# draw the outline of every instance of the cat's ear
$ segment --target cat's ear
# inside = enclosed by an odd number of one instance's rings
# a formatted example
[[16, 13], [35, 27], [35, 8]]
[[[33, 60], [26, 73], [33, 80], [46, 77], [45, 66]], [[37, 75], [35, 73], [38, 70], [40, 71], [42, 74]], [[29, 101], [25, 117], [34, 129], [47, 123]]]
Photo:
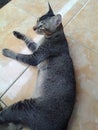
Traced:
[[58, 15], [54, 16], [55, 17], [54, 22], [57, 27], [62, 23], [62, 17], [59, 13]]
[[51, 7], [49, 2], [48, 1], [49, 10], [47, 14], [51, 16], [54, 16], [54, 13]]

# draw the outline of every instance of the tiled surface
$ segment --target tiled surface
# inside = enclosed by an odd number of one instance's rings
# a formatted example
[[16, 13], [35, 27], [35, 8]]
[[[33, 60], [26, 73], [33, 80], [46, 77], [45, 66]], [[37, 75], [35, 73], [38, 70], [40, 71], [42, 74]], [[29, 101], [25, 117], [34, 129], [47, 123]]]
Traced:
[[[77, 85], [77, 98], [75, 108], [72, 117], [70, 121], [69, 130], [98, 130], [98, 73], [98, 0], [64, 0], [58, 1], [54, 0], [49, 0], [53, 8], [55, 13], [61, 13], [63, 16], [63, 22], [65, 33], [67, 37], [69, 43], [70, 53], [72, 57], [74, 63], [76, 75]], [[22, 99], [31, 97], [34, 92], [34, 85], [36, 81], [37, 71], [35, 68], [25, 65], [4, 57], [1, 53], [2, 48], [6, 47], [14, 50], [18, 52], [30, 53], [25, 47], [22, 41], [20, 41], [13, 37], [12, 32], [13, 30], [17, 30], [25, 33], [30, 36], [34, 39], [38, 39], [37, 35], [33, 32], [32, 27], [34, 25], [36, 18], [43, 14], [47, 11], [47, 1], [45, 0], [40, 1], [32, 0], [25, 1], [19, 0], [13, 0], [9, 4], [0, 10], [0, 22], [1, 20], [0, 29], [0, 87], [0, 96], [4, 94], [1, 99], [5, 104], [9, 105], [17, 101]], [[14, 9], [16, 13], [15, 15], [10, 15]], [[7, 93], [5, 91], [8, 89]]]
[[33, 67], [29, 67], [26, 71], [13, 85], [1, 99], [8, 105], [13, 104], [11, 103], [16, 102], [20, 100], [24, 100], [23, 99], [32, 97], [33, 91], [34, 93], [34, 88], [36, 81], [37, 72], [36, 68], [34, 69]]
[[96, 20], [98, 19], [97, 14], [98, 1], [94, 0], [90, 0], [77, 16], [72, 19], [65, 28], [65, 32], [68, 40], [69, 42], [71, 56], [72, 56], [75, 68], [77, 84], [77, 97], [76, 104], [72, 118], [70, 122], [71, 124], [72, 122], [72, 126], [69, 126], [69, 130], [93, 130], [93, 129], [97, 130], [98, 128], [98, 53], [97, 48], [98, 38], [96, 37], [98, 34], [98, 25]]
[[12, 3], [13, 5], [17, 6], [17, 7], [22, 9], [29, 13], [30, 14], [36, 17], [38, 17], [42, 15], [43, 14], [49, 10], [47, 10], [48, 8], [48, 3], [49, 1], [53, 9], [55, 9], [54, 12], [56, 12], [61, 9], [63, 5], [67, 3], [69, 0], [64, 0], [66, 1], [62, 0], [61, 1], [49, 0], [47, 3], [47, 0], [38, 0], [40, 1], [32, 0], [28, 0], [28, 3], [27, 0], [21, 1], [23, 0], [17, 0], [16, 2], [13, 0]]
[[[32, 29], [32, 24], [34, 24], [34, 17], [28, 14], [24, 12], [26, 11], [19, 9], [10, 3], [5, 6], [5, 7], [0, 10], [0, 84], [2, 87], [0, 91], [0, 96], [13, 84], [13, 80], [14, 81], [18, 78], [20, 74], [24, 72], [27, 67], [27, 65], [22, 64], [10, 59], [3, 56], [2, 53], [2, 49], [5, 48], [9, 48], [17, 52], [26, 53], [30, 53], [28, 49], [26, 49], [25, 44], [21, 41], [15, 38], [12, 33], [15, 30], [19, 31], [26, 34], [27, 32], [30, 37], [32, 32], [33, 36], [35, 36], [35, 35]], [[15, 11], [15, 15], [11, 15], [11, 14], [13, 10]]]
[[[97, 109], [98, 105], [98, 82], [94, 79], [97, 79], [97, 75], [95, 75], [98, 74], [97, 71], [98, 62], [97, 58], [98, 56], [93, 52], [87, 48], [85, 48], [77, 43], [76, 41], [76, 44], [71, 45], [70, 49], [71, 55], [74, 60], [75, 72], [76, 72], [77, 88], [77, 96], [75, 109], [71, 120], [72, 126], [69, 126], [69, 130], [82, 130], [80, 129], [87, 130], [91, 130], [95, 128], [95, 130], [97, 130], [98, 128], [97, 119], [98, 121], [98, 113]], [[92, 56], [93, 58], [93, 63], [92, 60]], [[95, 70], [96, 69], [96, 72]], [[94, 125], [94, 128], [93, 127]]]
[[[87, 3], [86, 7], [84, 8], [83, 9], [79, 14], [79, 15], [72, 20], [71, 24], [69, 23], [68, 27], [67, 25], [68, 35], [71, 35], [73, 39], [77, 39], [78, 42], [82, 44], [80, 45], [82, 45], [90, 49], [92, 49], [92, 51], [96, 51], [94, 52], [98, 53], [98, 21], [97, 23], [98, 19], [98, 18], [96, 14], [98, 14], [98, 1], [96, 0], [89, 0]], [[82, 33], [82, 37], [81, 35]]]

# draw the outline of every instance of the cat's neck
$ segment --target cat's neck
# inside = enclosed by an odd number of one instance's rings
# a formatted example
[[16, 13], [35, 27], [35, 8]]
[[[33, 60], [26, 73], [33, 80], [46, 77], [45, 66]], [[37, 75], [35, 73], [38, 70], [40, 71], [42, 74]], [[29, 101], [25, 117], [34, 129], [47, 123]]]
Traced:
[[65, 38], [65, 37], [62, 24], [56, 29], [56, 31], [52, 33], [45, 33], [44, 37], [47, 39], [53, 39], [54, 38], [59, 39], [59, 37], [62, 38], [60, 37], [64, 38]]

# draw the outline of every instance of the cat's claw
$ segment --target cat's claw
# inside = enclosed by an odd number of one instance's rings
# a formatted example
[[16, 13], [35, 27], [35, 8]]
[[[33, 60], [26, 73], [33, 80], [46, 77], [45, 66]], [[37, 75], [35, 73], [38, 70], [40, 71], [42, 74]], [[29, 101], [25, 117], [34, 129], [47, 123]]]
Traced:
[[19, 32], [15, 31], [13, 31], [14, 36], [19, 39], [23, 39], [24, 35]]

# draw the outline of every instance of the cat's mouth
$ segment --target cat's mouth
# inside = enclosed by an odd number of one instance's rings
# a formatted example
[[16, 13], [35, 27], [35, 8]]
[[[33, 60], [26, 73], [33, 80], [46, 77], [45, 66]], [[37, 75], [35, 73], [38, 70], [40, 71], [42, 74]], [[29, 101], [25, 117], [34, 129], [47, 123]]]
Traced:
[[36, 26], [33, 26], [33, 30], [40, 34], [40, 33], [46, 35], [46, 36], [50, 36], [52, 33], [47, 29], [40, 29]]
[[43, 32], [39, 27], [35, 26], [33, 26], [33, 30], [38, 34], [43, 34]]

